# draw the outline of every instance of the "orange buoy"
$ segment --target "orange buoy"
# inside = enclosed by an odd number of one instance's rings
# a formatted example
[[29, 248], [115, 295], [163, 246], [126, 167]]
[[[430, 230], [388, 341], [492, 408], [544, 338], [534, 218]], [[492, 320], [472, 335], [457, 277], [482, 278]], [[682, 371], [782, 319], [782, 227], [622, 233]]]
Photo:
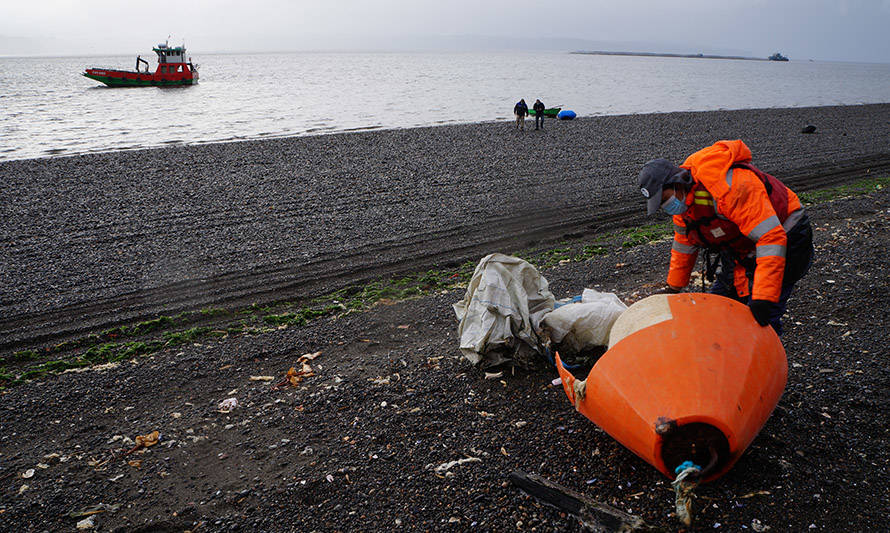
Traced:
[[783, 346], [772, 328], [758, 326], [746, 305], [717, 295], [694, 293], [656, 295], [637, 302], [621, 315], [611, 330], [609, 350], [596, 362], [585, 381], [578, 380], [564, 367], [557, 353], [557, 366], [566, 394], [578, 410], [629, 449], [672, 479], [678, 466], [689, 460], [701, 466], [702, 481], [711, 481], [729, 470], [762, 428], [780, 399], [787, 381], [787, 361]]

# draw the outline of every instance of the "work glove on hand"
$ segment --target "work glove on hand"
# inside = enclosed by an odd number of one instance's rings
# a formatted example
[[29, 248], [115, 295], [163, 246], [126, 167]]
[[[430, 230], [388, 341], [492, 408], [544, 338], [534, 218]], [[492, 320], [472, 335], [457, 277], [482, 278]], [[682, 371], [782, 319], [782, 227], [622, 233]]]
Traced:
[[673, 287], [669, 285], [665, 285], [665, 286], [661, 288], [656, 290], [652, 293], [653, 295], [660, 294], [675, 294], [679, 293], [681, 289]]
[[753, 316], [759, 325], [763, 326], [767, 326], [769, 323], [771, 313], [775, 304], [769, 301], [763, 300], [750, 300], [749, 307]]

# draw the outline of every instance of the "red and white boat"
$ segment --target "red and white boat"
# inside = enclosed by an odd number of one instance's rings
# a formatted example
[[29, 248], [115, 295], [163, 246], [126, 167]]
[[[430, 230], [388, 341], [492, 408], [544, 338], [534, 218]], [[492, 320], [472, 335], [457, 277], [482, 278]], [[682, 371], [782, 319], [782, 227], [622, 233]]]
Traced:
[[[82, 76], [99, 81], [111, 87], [164, 86], [177, 86], [198, 84], [198, 73], [197, 66], [192, 63], [190, 57], [186, 62], [186, 50], [184, 46], [170, 47], [165, 43], [157, 45], [153, 50], [158, 56], [158, 66], [154, 73], [149, 72], [149, 63], [137, 55], [136, 70], [132, 71], [98, 68], [87, 68]], [[146, 65], [144, 71], [140, 68], [142, 64]]]

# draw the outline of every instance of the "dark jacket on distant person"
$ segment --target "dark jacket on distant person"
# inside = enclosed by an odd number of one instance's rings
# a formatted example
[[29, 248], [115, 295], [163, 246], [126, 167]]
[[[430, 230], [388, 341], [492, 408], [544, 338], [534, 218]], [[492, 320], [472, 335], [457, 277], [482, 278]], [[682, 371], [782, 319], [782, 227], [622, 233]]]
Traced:
[[539, 100], [537, 100], [533, 106], [533, 108], [536, 114], [536, 116], [543, 116], [543, 113], [545, 109], [545, 105]]
[[521, 117], [528, 115], [528, 107], [523, 98], [523, 100], [518, 101], [514, 108], [514, 114]]

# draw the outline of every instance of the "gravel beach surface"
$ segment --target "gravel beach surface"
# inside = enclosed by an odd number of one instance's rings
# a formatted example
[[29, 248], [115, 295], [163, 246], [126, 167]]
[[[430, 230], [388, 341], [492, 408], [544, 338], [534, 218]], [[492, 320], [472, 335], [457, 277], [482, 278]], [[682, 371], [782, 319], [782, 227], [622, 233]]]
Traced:
[[[890, 105], [880, 105], [610, 116], [547, 122], [545, 131], [534, 131], [530, 120], [522, 132], [503, 122], [241, 142], [5, 162], [0, 163], [0, 349], [19, 349], [32, 340], [48, 341], [72, 332], [80, 334], [169, 312], [306, 297], [383, 274], [457, 263], [484, 254], [487, 249], [555, 239], [640, 222], [642, 201], [634, 182], [642, 163], [658, 155], [680, 161], [690, 153], [723, 138], [741, 138], [752, 148], [757, 165], [802, 188], [812, 175], [838, 180], [890, 168]], [[816, 134], [800, 133], [808, 123], [817, 126]]]
[[[302, 327], [283, 327], [255, 335], [235, 335], [165, 349], [148, 357], [43, 378], [2, 391], [0, 403], [0, 531], [71, 531], [77, 523], [107, 531], [578, 531], [577, 521], [530, 499], [506, 481], [515, 468], [537, 474], [669, 530], [678, 530], [669, 481], [575, 411], [560, 387], [551, 385], [556, 372], [544, 367], [488, 379], [459, 355], [452, 304], [464, 295], [457, 289], [395, 304], [381, 303], [370, 311], [320, 319]], [[890, 190], [809, 207], [816, 247], [815, 263], [791, 299], [783, 340], [789, 360], [788, 386], [771, 418], [740, 461], [722, 478], [697, 490], [695, 531], [878, 531], [886, 529], [890, 458], [890, 380], [885, 337], [890, 296], [886, 251], [890, 243]], [[608, 253], [543, 271], [557, 297], [574, 295], [589, 287], [615, 292], [629, 304], [663, 284], [670, 251], [669, 239], [627, 248], [619, 241], [600, 243]], [[310, 363], [314, 373], [297, 385], [276, 390], [271, 386], [306, 353], [318, 354]], [[133, 441], [156, 430], [162, 435], [156, 445], [140, 448]], [[239, 405], [227, 412], [218, 405], [229, 397]]]

